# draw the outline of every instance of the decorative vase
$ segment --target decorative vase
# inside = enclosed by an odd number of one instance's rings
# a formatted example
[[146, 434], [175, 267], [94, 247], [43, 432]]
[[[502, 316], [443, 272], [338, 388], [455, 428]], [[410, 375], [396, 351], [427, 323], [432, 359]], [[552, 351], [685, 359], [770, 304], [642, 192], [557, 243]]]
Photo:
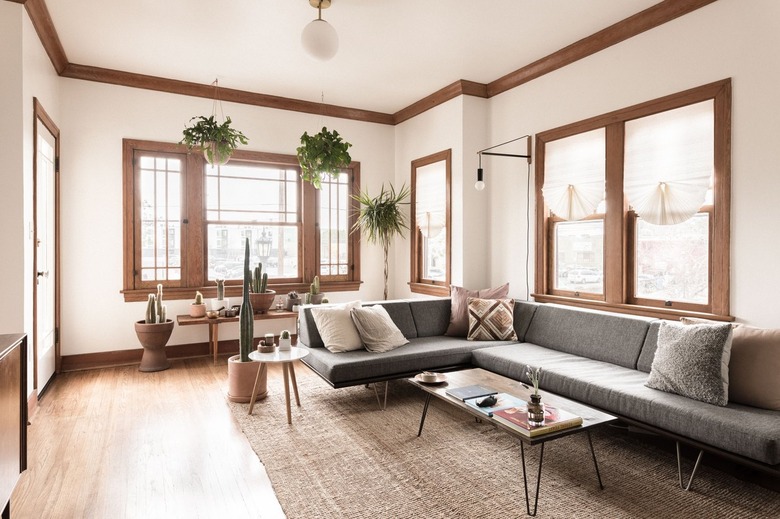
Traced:
[[191, 303], [189, 315], [194, 318], [198, 318], [206, 316], [206, 303], [199, 304]]
[[138, 338], [144, 349], [139, 369], [139, 371], [146, 372], [151, 372], [164, 370], [169, 368], [170, 364], [165, 353], [165, 347], [172, 333], [174, 326], [174, 321], [168, 320], [164, 323], [146, 323], [142, 320], [135, 323], [135, 330]]
[[528, 421], [530, 425], [537, 425], [535, 426], [543, 425], [544, 421], [544, 404], [541, 403], [541, 394], [531, 394], [531, 402], [527, 404]]
[[[240, 403], [248, 403], [251, 398], [253, 389], [259, 368], [261, 368], [261, 364], [254, 362], [240, 362], [240, 355], [236, 355], [228, 358], [228, 397], [230, 401]], [[267, 368], [261, 372], [255, 393], [257, 400], [262, 399], [267, 397]]]
[[249, 293], [254, 314], [262, 314], [267, 312], [273, 304], [276, 293], [274, 290], [267, 290], [266, 292], [260, 293]]
[[215, 142], [206, 142], [203, 146], [203, 153], [204, 157], [208, 163], [214, 166], [223, 165], [227, 163], [231, 157], [231, 153], [224, 154], [220, 154]]

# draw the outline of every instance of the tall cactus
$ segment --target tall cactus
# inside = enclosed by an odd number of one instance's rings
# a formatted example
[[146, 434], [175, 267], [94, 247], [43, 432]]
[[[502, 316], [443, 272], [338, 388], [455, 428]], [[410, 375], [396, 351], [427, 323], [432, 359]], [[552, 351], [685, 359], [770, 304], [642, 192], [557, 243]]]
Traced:
[[217, 287], [217, 299], [220, 300], [224, 300], [224, 286], [225, 280], [223, 279], [218, 279], [220, 278], [216, 279]]
[[166, 319], [164, 307], [162, 303], [163, 297], [163, 288], [162, 284], [157, 284], [156, 306], [157, 322], [164, 323]]
[[156, 299], [155, 294], [148, 294], [148, 299], [145, 317], [145, 324], [153, 324], [157, 322]]
[[320, 284], [319, 277], [315, 276], [312, 283], [310, 285], [310, 292], [312, 295], [316, 295], [320, 293]]
[[250, 286], [252, 282], [252, 271], [250, 270], [249, 261], [250, 252], [249, 239], [247, 238], [245, 244], [244, 272], [243, 285], [243, 299], [240, 312], [239, 324], [240, 330], [239, 345], [241, 362], [250, 362], [249, 354], [252, 349], [254, 332], [254, 321], [253, 310], [250, 299], [249, 292]]

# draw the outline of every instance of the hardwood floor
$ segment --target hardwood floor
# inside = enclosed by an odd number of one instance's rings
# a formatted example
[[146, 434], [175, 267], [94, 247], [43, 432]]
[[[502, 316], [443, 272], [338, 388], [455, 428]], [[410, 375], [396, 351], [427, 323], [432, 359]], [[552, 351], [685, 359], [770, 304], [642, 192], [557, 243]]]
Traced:
[[[15, 519], [40, 518], [177, 518], [216, 517], [272, 519], [284, 516], [262, 465], [234, 421], [225, 401], [226, 357], [222, 357], [214, 367], [210, 358], [174, 360], [169, 370], [153, 373], [139, 373], [136, 365], [59, 374], [43, 396], [29, 427], [29, 449], [28, 468], [12, 496], [11, 517]], [[281, 370], [269, 369], [269, 387], [281, 387]]]

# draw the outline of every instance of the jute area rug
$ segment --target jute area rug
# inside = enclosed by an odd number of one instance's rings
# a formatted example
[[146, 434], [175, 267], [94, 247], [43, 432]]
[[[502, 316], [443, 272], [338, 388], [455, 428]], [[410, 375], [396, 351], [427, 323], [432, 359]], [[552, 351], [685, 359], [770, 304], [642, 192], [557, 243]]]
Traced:
[[[293, 424], [287, 425], [281, 380], [269, 380], [269, 398], [256, 404], [253, 416], [247, 416], [248, 404], [229, 404], [246, 437], [266, 468], [283, 509], [289, 519], [338, 518], [373, 519], [382, 518], [505, 518], [526, 516], [519, 443], [510, 436], [433, 398], [421, 438], [416, 436], [425, 394], [404, 380], [391, 382], [387, 411], [380, 411], [373, 391], [363, 386], [334, 390], [302, 366], [297, 369], [302, 407], [293, 407]], [[780, 518], [780, 495], [706, 466], [701, 467], [690, 493], [678, 488], [675, 454], [635, 435], [608, 426], [593, 431], [593, 441], [605, 488], [599, 489], [585, 434], [572, 435], [546, 444], [537, 517], [552, 518], [598, 517], [683, 518]], [[539, 446], [525, 448], [532, 482], [535, 478]]]

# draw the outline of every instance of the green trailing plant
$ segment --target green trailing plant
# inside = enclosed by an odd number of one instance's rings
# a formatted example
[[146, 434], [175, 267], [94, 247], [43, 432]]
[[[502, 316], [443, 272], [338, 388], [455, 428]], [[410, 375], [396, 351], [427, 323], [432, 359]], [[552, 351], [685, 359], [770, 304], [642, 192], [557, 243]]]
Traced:
[[384, 300], [388, 299], [389, 257], [389, 245], [396, 234], [404, 238], [404, 230], [408, 229], [407, 219], [402, 207], [406, 202], [410, 192], [409, 188], [404, 184], [398, 192], [391, 184], [387, 190], [383, 183], [378, 196], [372, 197], [365, 191], [351, 197], [360, 204], [358, 217], [351, 231], [362, 231], [370, 243], [378, 243], [382, 246], [384, 255]]
[[262, 263], [258, 263], [253, 272], [251, 282], [251, 293], [267, 293], [268, 274], [262, 272]]
[[201, 292], [200, 291], [196, 291], [195, 302], [193, 303], [198, 305], [203, 304], [203, 296]]
[[183, 138], [179, 143], [187, 145], [189, 149], [198, 147], [202, 149], [208, 162], [212, 164], [220, 164], [225, 162], [233, 153], [239, 144], [248, 145], [248, 140], [242, 132], [231, 127], [232, 122], [229, 115], [222, 124], [217, 122], [215, 114], [208, 117], [202, 116], [193, 117], [190, 121], [191, 125], [183, 130]]
[[348, 166], [352, 160], [348, 150], [352, 145], [348, 142], [344, 141], [336, 130], [329, 132], [326, 126], [318, 134], [310, 135], [305, 131], [300, 140], [301, 146], [297, 148], [297, 156], [302, 172], [300, 178], [311, 183], [318, 190], [321, 186], [322, 176], [326, 174], [336, 177], [342, 169]]
[[240, 335], [239, 340], [240, 362], [250, 362], [249, 354], [252, 350], [254, 333], [254, 321], [253, 310], [250, 299], [249, 290], [252, 279], [252, 274], [249, 261], [250, 253], [249, 239], [247, 238], [245, 242], [244, 272], [243, 283], [243, 298], [240, 312], [239, 321]]
[[223, 300], [224, 298], [224, 286], [225, 280], [223, 279], [216, 279], [217, 289], [217, 299], [219, 300]]
[[310, 294], [313, 295], [318, 295], [320, 292], [320, 284], [319, 277], [315, 276], [312, 283], [310, 285]]
[[166, 306], [162, 304], [163, 294], [162, 284], [157, 284], [157, 294], [151, 293], [148, 295], [147, 306], [144, 320], [145, 324], [150, 324], [165, 323], [167, 319], [167, 310]]

